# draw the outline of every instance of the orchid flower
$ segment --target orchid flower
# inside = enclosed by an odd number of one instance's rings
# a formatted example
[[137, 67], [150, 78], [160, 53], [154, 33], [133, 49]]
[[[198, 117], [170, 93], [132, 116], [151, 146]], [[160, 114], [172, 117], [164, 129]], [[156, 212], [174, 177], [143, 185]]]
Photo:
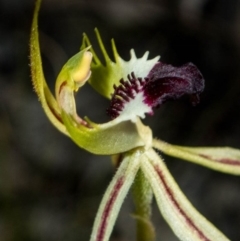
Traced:
[[[79, 52], [68, 60], [60, 72], [56, 80], [55, 95], [50, 90], [44, 77], [39, 43], [38, 28], [38, 16], [41, 0], [37, 0], [32, 24], [30, 46], [31, 71], [34, 88], [45, 112], [49, 119], [56, 128], [71, 139], [81, 148], [98, 155], [110, 155], [117, 170], [104, 195], [96, 216], [91, 236], [89, 241], [105, 241], [109, 239], [122, 204], [131, 187], [136, 208], [134, 216], [137, 224], [137, 241], [151, 241], [155, 240], [154, 228], [151, 222], [151, 204], [154, 196], [162, 215], [177, 237], [183, 241], [225, 241], [230, 240], [195, 209], [182, 192], [170, 173], [159, 152], [204, 166], [220, 172], [236, 175], [240, 175], [240, 150], [227, 147], [184, 147], [169, 144], [159, 139], [154, 139], [150, 128], [141, 122], [145, 115], [153, 115], [155, 108], [160, 106], [167, 100], [179, 98], [184, 95], [189, 95], [191, 101], [195, 106], [199, 101], [199, 94], [204, 90], [204, 80], [202, 75], [195, 65], [189, 63], [179, 67], [175, 67], [159, 62], [159, 56], [148, 60], [148, 51], [140, 58], [136, 57], [134, 50], [131, 50], [131, 57], [129, 61], [123, 60], [119, 55], [114, 41], [111, 42], [114, 60], [110, 59], [98, 31], [95, 31], [100, 49], [104, 57], [105, 63], [100, 60], [94, 50], [88, 37], [84, 34], [81, 48]], [[107, 123], [99, 124], [78, 115], [74, 95], [87, 82], [102, 95], [110, 100], [109, 108], [106, 110], [110, 117]]]

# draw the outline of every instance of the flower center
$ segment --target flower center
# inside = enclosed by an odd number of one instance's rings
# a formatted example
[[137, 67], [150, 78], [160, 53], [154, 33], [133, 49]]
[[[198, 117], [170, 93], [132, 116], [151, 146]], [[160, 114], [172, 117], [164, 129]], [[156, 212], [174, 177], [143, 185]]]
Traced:
[[127, 82], [122, 79], [120, 80], [120, 84], [118, 87], [114, 84], [114, 93], [113, 93], [111, 101], [110, 106], [107, 110], [107, 114], [113, 119], [114, 119], [120, 115], [122, 119], [130, 119], [135, 120], [136, 116], [141, 116], [139, 117], [143, 118], [145, 117], [145, 113], [151, 114], [152, 112], [152, 107], [145, 103], [145, 98], [143, 90], [143, 88], [149, 80], [148, 78], [136, 78], [136, 76], [132, 72], [130, 76], [129, 74]]

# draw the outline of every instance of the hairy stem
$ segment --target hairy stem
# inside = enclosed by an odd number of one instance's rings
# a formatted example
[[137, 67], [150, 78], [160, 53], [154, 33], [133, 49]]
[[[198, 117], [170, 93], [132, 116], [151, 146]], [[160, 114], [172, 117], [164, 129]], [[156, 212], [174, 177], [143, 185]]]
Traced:
[[141, 170], [139, 170], [134, 182], [133, 189], [133, 196], [134, 200], [135, 208], [134, 218], [136, 219], [136, 233], [137, 237], [136, 238], [137, 241], [154, 241], [155, 239], [155, 233], [154, 228], [151, 222], [151, 207], [152, 199], [153, 195], [151, 187], [148, 181], [145, 177]]

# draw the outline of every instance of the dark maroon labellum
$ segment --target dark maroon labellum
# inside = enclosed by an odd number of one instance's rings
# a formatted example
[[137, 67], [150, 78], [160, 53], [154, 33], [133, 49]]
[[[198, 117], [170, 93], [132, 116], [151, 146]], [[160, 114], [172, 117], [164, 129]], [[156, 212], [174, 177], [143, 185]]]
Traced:
[[[128, 80], [125, 81], [122, 79], [119, 86], [114, 86], [114, 92], [112, 96], [110, 107], [108, 108], [107, 112], [111, 117], [113, 119], [124, 113], [124, 108], [132, 102], [131, 108], [135, 108], [149, 106], [144, 113], [153, 114], [152, 108], [156, 107], [168, 100], [179, 98], [184, 95], [189, 95], [193, 105], [199, 104], [199, 94], [204, 90], [204, 80], [202, 75], [195, 65], [191, 63], [188, 63], [180, 67], [174, 67], [170, 65], [158, 62], [151, 70], [146, 78], [137, 78], [133, 73], [128, 76]], [[138, 112], [136, 115], [143, 115]], [[134, 100], [138, 100], [138, 102], [133, 102]]]
[[190, 95], [190, 99], [193, 105], [196, 105], [199, 101], [199, 94], [203, 91], [204, 87], [204, 80], [202, 75], [196, 66], [192, 63], [188, 63], [180, 67], [174, 67], [170, 65], [159, 62], [152, 68], [148, 76], [150, 80], [144, 87], [144, 93], [146, 97], [145, 101], [149, 106], [155, 107], [160, 105], [167, 100], [176, 99], [186, 94]]

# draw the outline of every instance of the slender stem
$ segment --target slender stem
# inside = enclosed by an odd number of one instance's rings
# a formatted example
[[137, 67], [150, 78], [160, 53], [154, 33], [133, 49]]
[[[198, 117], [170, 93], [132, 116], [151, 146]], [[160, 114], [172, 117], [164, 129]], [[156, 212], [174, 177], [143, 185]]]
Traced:
[[135, 213], [134, 218], [136, 218], [136, 233], [137, 237], [136, 240], [139, 241], [154, 241], [155, 239], [155, 233], [154, 228], [151, 222], [151, 207], [152, 199], [153, 195], [151, 187], [148, 181], [145, 177], [141, 169], [138, 172], [133, 185], [133, 195], [136, 211], [135, 209]]

